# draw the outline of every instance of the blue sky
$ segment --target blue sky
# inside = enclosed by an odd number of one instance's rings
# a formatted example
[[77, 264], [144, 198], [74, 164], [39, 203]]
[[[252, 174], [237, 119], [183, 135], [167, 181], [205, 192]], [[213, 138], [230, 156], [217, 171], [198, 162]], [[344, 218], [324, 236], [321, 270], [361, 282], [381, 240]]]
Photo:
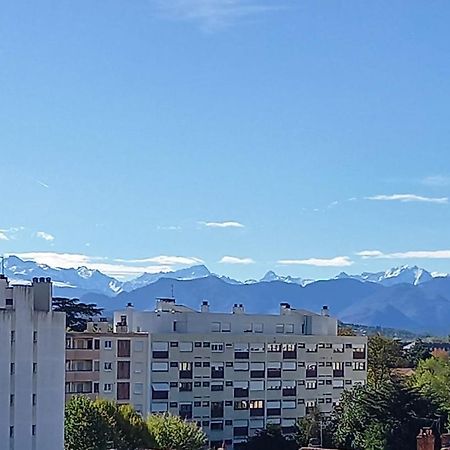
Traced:
[[413, 263], [438, 271], [450, 271], [450, 126], [450, 27], [450, 4], [446, 1], [370, 1], [154, 0], [26, 0], [3, 4], [0, 20], [0, 172], [3, 190], [0, 223], [0, 252], [23, 254], [43, 262], [66, 266], [85, 264], [126, 278], [145, 270], [167, 270], [202, 261], [212, 270], [242, 279], [262, 276], [266, 270], [306, 277], [327, 277], [344, 270], [351, 273]]

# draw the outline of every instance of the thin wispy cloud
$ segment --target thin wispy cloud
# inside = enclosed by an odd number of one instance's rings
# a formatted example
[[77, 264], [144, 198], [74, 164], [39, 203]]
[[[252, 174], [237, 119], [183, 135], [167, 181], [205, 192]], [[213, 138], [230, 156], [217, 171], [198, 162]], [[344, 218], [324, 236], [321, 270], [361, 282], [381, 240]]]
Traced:
[[21, 231], [25, 229], [23, 228], [25, 227], [22, 226], [18, 227], [12, 227], [5, 229], [0, 229], [0, 240], [9, 241], [9, 240], [13, 240], [17, 238], [17, 234]]
[[[172, 264], [147, 264], [143, 263], [136, 265], [128, 261], [120, 262], [120, 260], [111, 260], [105, 257], [85, 255], [85, 254], [64, 253], [50, 252], [27, 252], [25, 253], [16, 253], [15, 255], [24, 260], [30, 260], [40, 264], [45, 264], [52, 267], [65, 268], [67, 269], [72, 268], [86, 267], [93, 270], [98, 270], [108, 275], [124, 280], [138, 276], [145, 272], [150, 273], [169, 272], [173, 271], [176, 266]], [[147, 258], [147, 260], [158, 259], [157, 258]]]
[[431, 175], [433, 176], [428, 176], [422, 179], [421, 183], [428, 186], [438, 187], [442, 187], [449, 186], [450, 184], [450, 176], [440, 175]]
[[280, 10], [286, 8], [279, 1], [245, 0], [157, 0], [155, 4], [156, 10], [160, 16], [168, 19], [196, 23], [202, 30], [211, 32], [223, 29], [235, 24], [244, 19], [260, 15], [266, 13]]
[[253, 264], [256, 262], [251, 258], [247, 257], [241, 258], [242, 257], [229, 256], [225, 256], [220, 259], [219, 263], [224, 264], [245, 265]]
[[44, 231], [39, 231], [35, 233], [36, 237], [44, 240], [49, 242], [54, 241], [55, 237], [51, 234]]
[[40, 180], [35, 180], [37, 184], [38, 184], [43, 187], [47, 189], [49, 188], [49, 185]]
[[450, 250], [413, 251], [386, 253], [379, 250], [362, 250], [356, 254], [364, 259], [450, 259]]
[[391, 195], [377, 195], [373, 196], [365, 197], [365, 200], [376, 201], [401, 202], [405, 203], [410, 202], [432, 203], [439, 204], [448, 204], [448, 197], [430, 197], [413, 194], [393, 194]]
[[9, 238], [6, 233], [2, 230], [0, 230], [0, 240], [5, 240], [5, 241], [9, 240]]
[[245, 225], [239, 222], [235, 221], [213, 222], [206, 222], [202, 221], [204, 222], [198, 222], [202, 225], [209, 228], [243, 228], [246, 226]]
[[298, 259], [286, 259], [277, 261], [278, 264], [285, 265], [301, 265], [321, 267], [347, 267], [353, 265], [354, 263], [349, 257], [345, 256], [337, 256], [339, 257], [327, 258], [320, 258]]
[[170, 266], [175, 265], [186, 265], [201, 264], [205, 262], [197, 257], [171, 256], [163, 255], [152, 257], [147, 258], [135, 259], [114, 259], [115, 262], [132, 263], [130, 264], [141, 263], [153, 263], [157, 264]]

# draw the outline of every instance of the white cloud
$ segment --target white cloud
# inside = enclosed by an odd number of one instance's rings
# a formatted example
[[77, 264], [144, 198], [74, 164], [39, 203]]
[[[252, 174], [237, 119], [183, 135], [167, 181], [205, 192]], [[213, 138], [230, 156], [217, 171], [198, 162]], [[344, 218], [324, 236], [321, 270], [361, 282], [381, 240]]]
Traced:
[[142, 264], [138, 265], [118, 264], [114, 262], [109, 262], [108, 258], [69, 253], [43, 252], [29, 252], [27, 253], [16, 253], [15, 255], [24, 260], [29, 260], [34, 261], [40, 264], [45, 264], [52, 267], [67, 268], [78, 268], [83, 266], [91, 269], [95, 269], [114, 277], [121, 279], [127, 279], [138, 276], [145, 272], [151, 273], [166, 272], [173, 271], [173, 266], [161, 264], [150, 265]]
[[278, 264], [285, 265], [305, 265], [321, 267], [345, 267], [353, 265], [354, 263], [349, 257], [345, 256], [340, 256], [336, 257], [327, 259], [323, 258], [295, 259], [291, 259], [281, 260], [277, 261]]
[[18, 227], [12, 227], [5, 229], [0, 229], [0, 240], [7, 240], [16, 239], [17, 235], [20, 231], [24, 230], [24, 226], [20, 226]]
[[242, 228], [246, 227], [241, 223], [236, 221], [226, 221], [222, 222], [199, 222], [206, 227], [215, 228]]
[[202, 259], [195, 257], [174, 256], [160, 255], [160, 256], [138, 259], [115, 259], [114, 261], [118, 262], [129, 263], [152, 263], [169, 266], [174, 265], [184, 265], [201, 264], [205, 262]]
[[163, 16], [171, 19], [198, 23], [202, 29], [206, 31], [216, 31], [228, 27], [237, 21], [247, 17], [259, 14], [282, 9], [280, 5], [274, 1], [268, 0], [264, 1], [258, 0], [157, 0], [156, 5], [157, 11]]
[[9, 238], [5, 232], [3, 231], [5, 230], [0, 230], [0, 240], [9, 240]]
[[36, 180], [36, 184], [37, 183], [41, 186], [47, 189], [49, 188], [49, 185], [40, 180]]
[[429, 197], [412, 194], [393, 194], [391, 195], [377, 195], [373, 196], [365, 197], [365, 200], [378, 201], [388, 201], [409, 202], [421, 202], [441, 204], [448, 204], [448, 197]]
[[362, 257], [364, 259], [372, 259], [370, 258], [379, 259], [450, 259], [450, 250], [443, 250], [421, 251], [411, 251], [401, 252], [385, 253], [381, 251], [377, 250], [365, 250], [357, 253], [357, 255]]
[[232, 256], [223, 256], [219, 262], [219, 263], [228, 264], [239, 264], [246, 265], [255, 263], [255, 261], [251, 258], [245, 257], [247, 258], [243, 258]]
[[424, 178], [421, 180], [422, 184], [429, 186], [433, 186], [440, 187], [449, 186], [450, 184], [450, 178], [449, 176], [439, 175], [432, 175], [434, 176], [429, 176]]
[[49, 233], [43, 231], [39, 231], [37, 232], [36, 233], [36, 237], [37, 237], [44, 240], [48, 241], [52, 241], [56, 238], [54, 236]]

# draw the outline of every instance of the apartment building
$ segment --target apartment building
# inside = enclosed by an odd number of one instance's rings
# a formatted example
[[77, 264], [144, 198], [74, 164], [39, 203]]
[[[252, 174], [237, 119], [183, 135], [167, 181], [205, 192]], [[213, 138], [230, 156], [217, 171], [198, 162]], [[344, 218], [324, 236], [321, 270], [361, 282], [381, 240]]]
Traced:
[[0, 358], [0, 448], [7, 450], [64, 450], [64, 353], [65, 313], [52, 312], [52, 284], [49, 278], [35, 278], [31, 285], [11, 285], [5, 276], [0, 275]]
[[90, 322], [86, 332], [70, 332], [66, 334], [66, 373], [65, 394], [66, 402], [75, 394], [83, 394], [93, 399], [100, 397], [120, 403], [130, 403], [134, 405], [135, 409], [144, 414], [150, 410], [149, 399], [150, 374], [148, 370], [149, 344], [148, 333], [123, 333], [119, 331], [113, 333], [111, 327], [107, 321], [103, 320], [99, 322]]
[[[131, 306], [114, 314], [114, 332], [121, 336], [116, 339], [129, 340], [132, 349], [136, 338], [141, 342], [146, 335], [147, 361], [134, 359], [136, 354], [131, 351], [126, 371], [129, 379], [111, 380], [111, 384], [117, 383], [115, 391], [117, 399], [124, 401], [120, 389], [129, 389], [131, 403], [138, 401], [144, 413], [170, 412], [198, 422], [207, 434], [212, 447], [226, 443], [229, 448], [237, 448], [251, 435], [268, 424], [279, 424], [286, 433], [293, 431], [296, 419], [305, 415], [311, 409], [315, 407], [328, 414], [339, 400], [343, 390], [365, 382], [367, 373], [367, 341], [365, 337], [342, 337], [337, 335], [337, 320], [329, 316], [327, 306], [319, 314], [292, 308], [288, 303], [281, 303], [279, 315], [246, 314], [243, 305], [236, 304], [230, 313], [211, 312], [207, 301], [202, 303], [200, 312], [178, 304], [172, 299], [159, 299], [154, 311], [136, 311]], [[143, 363], [148, 373], [137, 381], [133, 368], [136, 363]], [[137, 400], [130, 394], [143, 391], [145, 398]]]

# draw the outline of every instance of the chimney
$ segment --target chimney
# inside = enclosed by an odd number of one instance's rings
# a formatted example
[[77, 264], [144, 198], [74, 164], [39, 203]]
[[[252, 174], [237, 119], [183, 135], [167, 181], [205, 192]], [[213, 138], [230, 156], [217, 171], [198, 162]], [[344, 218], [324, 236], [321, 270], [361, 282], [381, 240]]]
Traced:
[[321, 315], [325, 317], [329, 317], [329, 309], [327, 305], [324, 305], [321, 311]]
[[291, 308], [290, 304], [286, 302], [282, 302], [281, 304], [280, 302], [280, 315], [282, 315], [287, 314], [291, 312]]
[[209, 304], [207, 300], [203, 300], [205, 301], [202, 301], [201, 307], [201, 311], [202, 313], [206, 313], [209, 312]]
[[241, 314], [245, 313], [243, 304], [234, 304], [233, 306], [232, 313], [235, 314]]
[[38, 278], [34, 277], [32, 284], [33, 291], [34, 309], [37, 311], [43, 311], [47, 312], [51, 311], [52, 307], [52, 287], [51, 278], [47, 277], [48, 278], [42, 277]]
[[133, 309], [134, 307], [132, 303], [130, 302], [128, 302], [126, 308], [129, 309]]
[[431, 428], [424, 428], [422, 429], [421, 429], [418, 436], [417, 437], [417, 450], [434, 450], [435, 438], [432, 432]]

